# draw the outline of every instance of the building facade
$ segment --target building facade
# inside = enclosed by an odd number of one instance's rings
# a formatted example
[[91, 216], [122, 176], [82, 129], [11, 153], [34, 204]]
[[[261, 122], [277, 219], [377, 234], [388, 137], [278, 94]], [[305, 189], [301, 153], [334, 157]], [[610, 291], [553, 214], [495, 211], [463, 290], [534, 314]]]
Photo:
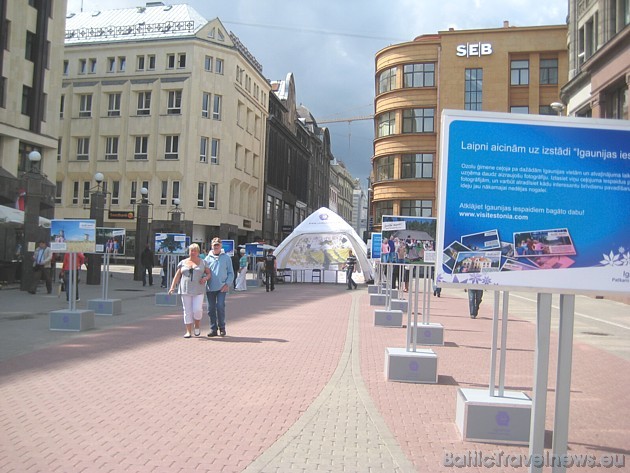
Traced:
[[381, 215], [435, 216], [437, 207], [437, 187], [439, 172], [439, 129], [441, 113], [444, 109], [462, 109], [518, 113], [555, 114], [550, 104], [559, 100], [561, 87], [567, 75], [566, 26], [512, 27], [506, 22], [503, 28], [457, 31], [453, 29], [419, 37], [413, 41], [390, 46], [378, 52], [375, 57], [376, 79], [374, 156], [372, 162], [370, 215], [373, 220], [373, 230], [380, 231]]
[[340, 216], [348, 223], [352, 226], [353, 208], [353, 192], [355, 189], [355, 180], [345, 166], [343, 162], [335, 160], [330, 166], [330, 183], [329, 208]]
[[568, 33], [569, 55], [569, 82], [562, 88], [561, 95], [569, 115], [598, 118], [629, 119], [628, 108], [628, 90], [630, 82], [630, 0], [569, 0], [569, 24]]
[[[57, 165], [56, 156], [59, 127], [58, 107], [61, 84], [61, 72], [66, 5], [66, 0], [13, 1], [0, 0], [0, 205], [21, 207], [27, 196], [23, 175], [31, 169], [28, 156], [31, 151], [37, 151], [42, 155], [37, 172], [42, 175], [39, 215], [50, 218], [54, 215], [55, 178]], [[19, 235], [15, 231], [7, 232], [1, 229], [0, 242], [0, 260], [12, 260]]]
[[63, 124], [57, 147], [56, 200], [58, 218], [71, 218], [83, 215], [97, 171], [103, 174], [107, 198], [104, 226], [125, 228], [132, 242], [135, 228], [134, 211], [143, 188], [147, 189], [152, 222], [168, 222], [176, 206], [192, 224], [192, 241], [206, 243], [215, 235], [242, 243], [251, 240], [262, 232], [264, 159], [270, 87], [262, 72], [262, 67], [235, 36], [228, 32], [218, 18], [208, 21], [187, 5], [167, 5], [151, 1], [146, 7], [70, 14], [66, 24], [62, 95], [54, 109]]

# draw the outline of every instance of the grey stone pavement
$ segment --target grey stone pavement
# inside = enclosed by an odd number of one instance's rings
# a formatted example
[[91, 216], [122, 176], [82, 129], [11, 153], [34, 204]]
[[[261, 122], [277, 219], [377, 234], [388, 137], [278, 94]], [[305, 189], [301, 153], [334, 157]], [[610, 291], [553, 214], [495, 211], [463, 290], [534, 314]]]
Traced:
[[[56, 332], [48, 329], [48, 312], [67, 307], [63, 296], [46, 295], [42, 287], [34, 296], [11, 287], [0, 290], [0, 472], [316, 472], [438, 472], [454, 470], [443, 465], [444, 453], [462, 454], [473, 451], [527, 454], [527, 447], [463, 442], [455, 424], [456, 387], [487, 389], [493, 294], [486, 292], [479, 319], [471, 320], [467, 315], [466, 293], [444, 288], [441, 298], [432, 298], [431, 321], [444, 324], [446, 345], [434, 348], [439, 357], [437, 385], [394, 383], [384, 379], [384, 348], [405, 346], [405, 328], [375, 327], [366, 287], [348, 292], [342, 284], [279, 284], [272, 294], [259, 287], [228, 295], [228, 337], [207, 339], [208, 323], [204, 316], [202, 337], [184, 340], [181, 307], [155, 306], [155, 293], [160, 292], [158, 275], [153, 288], [132, 280], [131, 267], [113, 266], [108, 297], [122, 300], [122, 315], [96, 317], [96, 329], [83, 332]], [[621, 302], [576, 296], [569, 453], [623, 456], [626, 464], [615, 471], [630, 471], [630, 406], [626, 399], [630, 384], [630, 306]], [[535, 294], [511, 293], [507, 358], [506, 389], [518, 389], [530, 394], [533, 381]], [[556, 345], [551, 349], [547, 428], [552, 429]], [[78, 309], [101, 296], [101, 287], [82, 284]], [[465, 471], [488, 471], [479, 467], [467, 467]], [[612, 471], [601, 467], [586, 471]], [[523, 466], [509, 471], [528, 471]]]

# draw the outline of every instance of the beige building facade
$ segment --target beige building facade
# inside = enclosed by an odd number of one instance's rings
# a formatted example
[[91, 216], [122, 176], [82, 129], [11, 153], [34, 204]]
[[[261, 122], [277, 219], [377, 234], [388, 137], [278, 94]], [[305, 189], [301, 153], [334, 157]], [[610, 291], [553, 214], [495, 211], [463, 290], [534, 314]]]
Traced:
[[436, 216], [439, 167], [440, 116], [443, 109], [461, 109], [517, 113], [556, 114], [549, 104], [559, 100], [561, 87], [567, 78], [566, 26], [512, 27], [506, 22], [503, 28], [457, 31], [453, 29], [419, 37], [410, 42], [393, 45], [378, 52], [375, 57], [376, 79], [374, 156], [372, 162], [370, 215], [373, 219], [374, 230], [379, 231], [382, 215]]
[[239, 242], [249, 241], [261, 232], [264, 182], [264, 160], [270, 87], [262, 72], [262, 67], [234, 35], [230, 34], [218, 19], [208, 21], [187, 5], [164, 5], [160, 2], [151, 2], [145, 7], [68, 15], [66, 31], [62, 97], [56, 108], [62, 124], [57, 155], [57, 216], [63, 219], [84, 214], [97, 171], [104, 175], [107, 197], [104, 226], [125, 228], [132, 235], [137, 223], [131, 218], [143, 188], [148, 190], [152, 222], [168, 221], [177, 201], [186, 221], [192, 221], [192, 241], [204, 244], [216, 235]]

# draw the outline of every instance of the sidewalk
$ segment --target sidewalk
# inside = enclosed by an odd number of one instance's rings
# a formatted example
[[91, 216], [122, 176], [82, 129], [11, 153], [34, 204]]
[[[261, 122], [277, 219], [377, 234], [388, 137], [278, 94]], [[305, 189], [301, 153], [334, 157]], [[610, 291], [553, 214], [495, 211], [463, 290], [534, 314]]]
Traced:
[[[267, 294], [262, 287], [227, 296], [227, 337], [183, 339], [181, 307], [156, 307], [153, 298], [160, 284], [145, 288], [128, 273], [117, 271], [110, 280], [110, 297], [123, 299], [122, 315], [112, 317], [96, 316], [96, 330], [79, 333], [49, 332], [48, 311], [63, 307], [66, 302], [52, 296], [2, 289], [0, 299], [0, 472], [314, 472], [440, 472], [454, 469], [442, 466], [445, 451], [456, 454], [474, 451], [527, 454], [527, 448], [462, 442], [454, 422], [457, 386], [488, 389], [492, 298], [486, 296], [479, 319], [467, 317], [467, 301], [461, 291], [444, 289], [441, 298], [432, 298], [431, 321], [444, 324], [446, 345], [434, 348], [439, 357], [437, 386], [386, 382], [383, 369], [385, 348], [405, 346], [405, 329], [375, 327], [366, 289], [346, 292], [343, 284], [284, 284]], [[569, 454], [630, 454], [630, 407], [625, 400], [630, 386], [630, 361], [580, 339], [574, 345]], [[509, 327], [506, 388], [532, 393], [535, 325], [515, 313]], [[552, 428], [556, 346], [551, 350], [547, 430]], [[100, 286], [81, 285], [80, 308], [101, 295]], [[592, 468], [587, 471], [628, 471], [630, 456], [624, 469]], [[598, 301], [602, 313], [614, 302]], [[202, 335], [207, 334], [208, 322], [204, 316]], [[626, 310], [626, 306], [610, 306], [610, 310]], [[488, 471], [481, 468], [468, 468], [464, 471]]]

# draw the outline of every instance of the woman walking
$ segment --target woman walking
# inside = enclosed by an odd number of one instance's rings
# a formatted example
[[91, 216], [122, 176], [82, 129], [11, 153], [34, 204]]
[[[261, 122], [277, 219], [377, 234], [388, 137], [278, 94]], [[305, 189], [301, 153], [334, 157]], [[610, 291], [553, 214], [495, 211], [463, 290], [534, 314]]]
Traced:
[[204, 260], [199, 257], [200, 249], [198, 244], [194, 243], [189, 246], [189, 258], [183, 260], [178, 264], [177, 269], [168, 293], [171, 294], [178, 288], [178, 293], [181, 295], [183, 306], [184, 323], [186, 328], [186, 332], [183, 338], [191, 338], [191, 334], [194, 324], [194, 334], [197, 338], [200, 334], [200, 323], [202, 316], [202, 309], [206, 286], [206, 282], [210, 280], [211, 273]]
[[239, 268], [237, 277], [235, 291], [245, 291], [247, 288], [246, 278], [247, 272], [248, 259], [247, 258], [245, 249], [240, 250]]

